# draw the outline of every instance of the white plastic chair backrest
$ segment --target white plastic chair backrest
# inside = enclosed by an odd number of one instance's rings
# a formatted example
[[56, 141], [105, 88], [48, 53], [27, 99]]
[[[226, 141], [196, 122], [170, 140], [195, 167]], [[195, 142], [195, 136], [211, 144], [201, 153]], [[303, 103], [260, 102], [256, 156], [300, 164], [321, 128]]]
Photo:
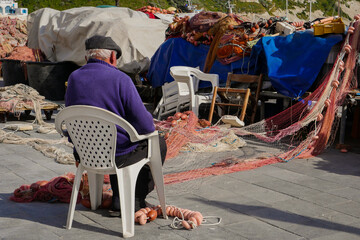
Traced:
[[63, 124], [65, 121], [66, 128], [75, 148], [81, 159], [81, 163], [85, 168], [95, 170], [110, 171], [115, 169], [115, 156], [116, 148], [117, 130], [116, 125], [117, 125], [124, 129], [129, 135], [132, 142], [138, 141], [144, 139], [144, 137], [139, 135], [132, 125], [118, 115], [104, 109], [96, 107], [83, 105], [73, 105], [75, 106], [66, 107], [57, 114], [55, 121], [55, 126], [57, 131], [62, 134]]
[[197, 93], [200, 80], [203, 81], [208, 81], [211, 83], [212, 87], [212, 89], [211, 93], [212, 95], [215, 87], [215, 86], [219, 86], [219, 78], [218, 74], [215, 74], [205, 73], [200, 70], [196, 68], [189, 68], [189, 70], [194, 77], [193, 78], [195, 91]]
[[170, 67], [170, 73], [171, 75], [178, 84], [179, 94], [180, 95], [189, 95], [191, 96], [195, 94], [193, 79], [192, 78], [191, 73], [188, 68], [180, 66]]
[[214, 74], [204, 73], [200, 70], [196, 68], [189, 67], [183, 66], [174, 66], [170, 68], [170, 73], [176, 81], [180, 82], [184, 82], [187, 83], [192, 82], [193, 89], [194, 90], [190, 92], [194, 94], [198, 91], [198, 88], [200, 80], [203, 81], [207, 81], [211, 82], [212, 88], [211, 94], [213, 93], [215, 86], [219, 86], [219, 78], [218, 74]]

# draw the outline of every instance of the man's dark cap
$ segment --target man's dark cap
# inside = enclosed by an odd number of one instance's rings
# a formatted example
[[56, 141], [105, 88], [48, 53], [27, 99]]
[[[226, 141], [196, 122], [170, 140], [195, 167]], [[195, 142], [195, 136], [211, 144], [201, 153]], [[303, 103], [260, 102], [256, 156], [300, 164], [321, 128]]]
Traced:
[[85, 42], [85, 44], [86, 50], [91, 49], [104, 49], [113, 50], [117, 52], [116, 57], [117, 59], [121, 56], [122, 52], [119, 46], [113, 41], [111, 37], [108, 37], [96, 35], [95, 36], [88, 38]]

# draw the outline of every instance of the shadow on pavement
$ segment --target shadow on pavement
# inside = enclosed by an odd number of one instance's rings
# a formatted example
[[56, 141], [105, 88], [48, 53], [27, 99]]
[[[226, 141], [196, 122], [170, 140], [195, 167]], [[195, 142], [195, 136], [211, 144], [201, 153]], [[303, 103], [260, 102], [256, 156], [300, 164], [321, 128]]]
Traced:
[[[18, 220], [26, 220], [32, 222], [36, 222], [44, 225], [51, 226], [57, 228], [66, 230], [66, 223], [68, 211], [68, 203], [54, 203], [40, 202], [20, 203], [14, 202], [9, 199], [12, 194], [8, 193], [0, 193], [0, 205], [7, 206], [6, 209], [1, 209], [0, 214], [0, 218], [4, 218]], [[121, 229], [119, 231], [113, 231], [104, 227], [100, 227], [93, 225], [98, 223], [91, 218], [82, 214], [82, 218], [85, 218], [86, 223], [82, 223], [74, 219], [72, 226], [72, 229], [81, 230], [85, 230], [97, 233], [101, 233], [112, 236], [119, 236]], [[105, 215], [105, 210], [101, 210], [92, 211], [88, 211], [102, 217]], [[84, 211], [86, 209], [78, 204], [76, 210]], [[119, 228], [121, 225], [121, 221], [119, 221]], [[93, 222], [89, 224], [89, 220]]]
[[213, 205], [217, 207], [222, 206], [252, 217], [258, 218], [265, 222], [268, 218], [270, 224], [277, 226], [276, 222], [283, 222], [318, 228], [328, 229], [334, 231], [346, 232], [348, 233], [355, 234], [360, 236], [360, 228], [325, 220], [312, 217], [304, 216], [297, 214], [280, 210], [278, 209], [262, 206], [258, 206], [241, 204], [231, 203], [220, 201], [210, 201], [204, 200], [197, 198], [192, 198], [192, 200], [200, 201], [204, 204]]

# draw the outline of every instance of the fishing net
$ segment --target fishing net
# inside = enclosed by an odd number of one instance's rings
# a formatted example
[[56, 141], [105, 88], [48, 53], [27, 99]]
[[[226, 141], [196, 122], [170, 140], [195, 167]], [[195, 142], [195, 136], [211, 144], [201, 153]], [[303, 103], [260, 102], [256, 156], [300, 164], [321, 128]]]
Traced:
[[242, 128], [236, 128], [218, 124], [211, 126], [198, 119], [190, 112], [185, 112], [187, 116], [173, 116], [164, 121], [156, 122], [157, 129], [167, 138], [168, 152], [164, 166], [165, 184], [179, 183], [190, 180], [204, 179], [200, 181], [194, 181], [186, 187], [179, 187], [177, 193], [193, 188], [197, 183], [200, 187], [206, 180], [206, 176], [217, 175], [256, 168], [268, 164], [279, 162], [287, 162], [295, 158], [307, 158], [318, 155], [333, 143], [338, 129], [341, 113], [340, 109], [351, 89], [356, 87], [356, 80], [354, 76], [354, 71], [360, 43], [359, 39], [360, 31], [359, 20], [350, 24], [350, 29], [354, 28], [354, 31], [349, 31], [338, 54], [333, 67], [325, 76], [318, 88], [307, 97], [274, 116]]

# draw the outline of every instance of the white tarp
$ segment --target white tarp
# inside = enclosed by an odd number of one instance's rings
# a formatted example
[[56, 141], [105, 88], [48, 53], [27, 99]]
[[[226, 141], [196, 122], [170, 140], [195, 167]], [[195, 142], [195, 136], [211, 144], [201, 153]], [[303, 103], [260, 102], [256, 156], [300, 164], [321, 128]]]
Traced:
[[59, 11], [49, 8], [44, 8], [34, 12], [28, 16], [28, 47], [36, 49], [41, 49], [49, 60], [53, 62], [68, 61], [72, 61], [80, 65], [85, 65], [85, 40], [94, 35], [110, 36], [119, 45], [122, 50], [122, 56], [118, 61], [118, 68], [129, 73], [138, 73], [148, 68], [150, 63], [150, 59], [158, 48], [165, 41], [165, 31], [168, 25], [164, 20], [156, 19], [151, 19], [144, 13], [126, 8], [117, 7], [109, 8], [81, 7], [63, 11]]

